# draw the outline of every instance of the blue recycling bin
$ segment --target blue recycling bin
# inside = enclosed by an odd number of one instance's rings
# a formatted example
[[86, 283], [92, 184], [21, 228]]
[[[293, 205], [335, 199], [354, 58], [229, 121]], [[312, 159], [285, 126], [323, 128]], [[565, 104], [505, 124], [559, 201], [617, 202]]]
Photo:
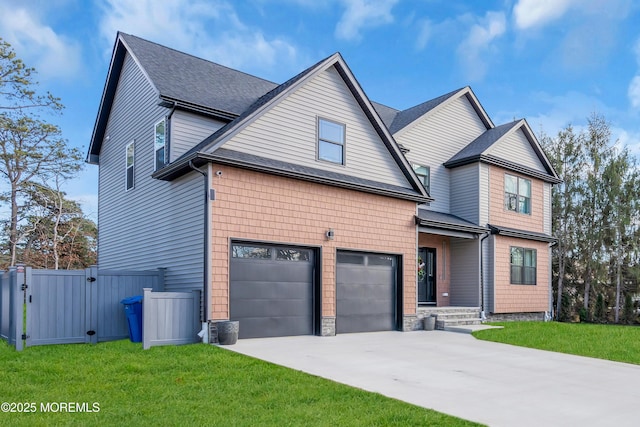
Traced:
[[142, 342], [142, 304], [143, 296], [133, 296], [121, 300], [121, 302], [124, 306], [126, 318], [127, 318], [130, 342]]

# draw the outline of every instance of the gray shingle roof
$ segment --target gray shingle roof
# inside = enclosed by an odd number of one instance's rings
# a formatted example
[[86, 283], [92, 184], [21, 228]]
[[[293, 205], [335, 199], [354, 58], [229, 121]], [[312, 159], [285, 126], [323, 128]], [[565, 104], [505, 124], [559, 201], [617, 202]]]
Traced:
[[487, 229], [471, 222], [463, 219], [454, 215], [419, 208], [417, 218], [419, 225], [429, 226], [457, 231], [471, 232], [480, 234], [488, 231]]
[[199, 151], [212, 144], [219, 138], [227, 133], [228, 131], [271, 100], [291, 86], [303, 78], [312, 71], [320, 64], [333, 56], [331, 55], [304, 70], [281, 85], [277, 85], [269, 91], [255, 100], [243, 110], [239, 116], [193, 147], [180, 157], [177, 161]]
[[492, 234], [496, 234], [503, 235], [509, 237], [513, 237], [525, 239], [530, 240], [552, 243], [557, 242], [557, 239], [547, 234], [536, 232], [522, 230], [500, 226], [488, 224]]
[[120, 35], [162, 96], [219, 111], [239, 115], [260, 97], [277, 86], [277, 84], [176, 50], [121, 32]]
[[311, 180], [329, 184], [333, 183], [343, 187], [346, 184], [359, 189], [368, 189], [370, 192], [395, 194], [405, 196], [406, 198], [423, 199], [417, 192], [412, 189], [360, 178], [353, 176], [295, 164], [278, 160], [265, 158], [263, 157], [224, 148], [219, 148], [212, 154], [217, 160], [225, 159], [237, 165], [245, 164], [249, 166], [260, 167], [299, 178], [304, 177]]
[[520, 121], [514, 121], [489, 129], [482, 134], [447, 161], [444, 165], [451, 164], [463, 161], [466, 159], [478, 157], [482, 154], [503, 136], [513, 128], [518, 125], [519, 125]]
[[371, 103], [385, 125], [389, 128], [399, 111], [395, 109], [379, 103], [371, 101]]

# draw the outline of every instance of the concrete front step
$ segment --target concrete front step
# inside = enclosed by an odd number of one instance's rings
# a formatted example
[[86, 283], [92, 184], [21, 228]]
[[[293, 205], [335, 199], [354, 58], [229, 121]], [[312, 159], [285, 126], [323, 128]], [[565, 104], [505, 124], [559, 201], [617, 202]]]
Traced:
[[480, 308], [474, 307], [425, 307], [423, 306], [418, 309], [419, 314], [426, 317], [429, 316], [436, 316], [435, 329], [440, 330], [445, 330], [458, 326], [475, 326], [482, 325]]
[[460, 326], [475, 325], [481, 325], [482, 323], [481, 319], [477, 318], [475, 319], [462, 319], [442, 320], [436, 319], [435, 328], [438, 330], [445, 330], [450, 327]]
[[476, 331], [490, 329], [502, 329], [502, 326], [493, 326], [487, 325], [481, 324], [483, 325], [468, 325], [446, 326], [443, 331], [452, 332], [466, 333], [470, 334]]
[[450, 320], [461, 319], [465, 320], [468, 319], [480, 319], [480, 313], [472, 312], [459, 312], [457, 313], [444, 313], [440, 314], [440, 313], [436, 315], [439, 320]]

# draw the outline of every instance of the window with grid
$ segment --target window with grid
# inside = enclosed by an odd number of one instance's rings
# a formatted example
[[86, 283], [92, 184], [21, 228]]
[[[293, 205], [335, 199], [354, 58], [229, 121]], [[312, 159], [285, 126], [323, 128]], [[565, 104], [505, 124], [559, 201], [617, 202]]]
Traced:
[[510, 261], [511, 265], [510, 283], [513, 284], [532, 285], [536, 285], [537, 253], [535, 249], [530, 249], [519, 247], [511, 247]]
[[508, 210], [524, 214], [531, 214], [531, 181], [527, 179], [521, 178], [513, 175], [505, 174], [505, 208]]
[[343, 165], [345, 164], [345, 125], [335, 122], [320, 118], [318, 118], [318, 159]]

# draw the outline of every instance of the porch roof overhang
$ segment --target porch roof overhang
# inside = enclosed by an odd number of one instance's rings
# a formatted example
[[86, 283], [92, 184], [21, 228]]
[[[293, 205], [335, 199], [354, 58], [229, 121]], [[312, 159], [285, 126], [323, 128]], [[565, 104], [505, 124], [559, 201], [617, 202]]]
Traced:
[[471, 239], [477, 239], [479, 235], [487, 233], [489, 231], [486, 227], [479, 226], [454, 215], [422, 209], [419, 209], [417, 217], [415, 217], [419, 232]]
[[557, 244], [557, 239], [547, 234], [516, 229], [488, 224], [491, 234], [495, 234], [500, 235], [507, 237], [512, 237], [542, 242]]

